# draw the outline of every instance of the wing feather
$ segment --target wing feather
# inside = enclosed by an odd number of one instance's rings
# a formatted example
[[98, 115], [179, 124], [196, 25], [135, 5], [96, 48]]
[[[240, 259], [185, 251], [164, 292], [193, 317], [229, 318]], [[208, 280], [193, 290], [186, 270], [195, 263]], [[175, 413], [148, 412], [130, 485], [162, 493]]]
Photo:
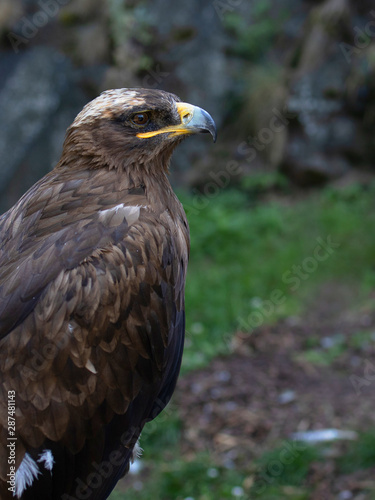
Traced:
[[[156, 213], [149, 209], [142, 189], [118, 193], [113, 182], [114, 195], [111, 202], [99, 207], [102, 198], [92, 197], [90, 210], [73, 199], [81, 195], [86, 176], [54, 185], [54, 177], [49, 179], [50, 185], [43, 180], [15, 208], [0, 219], [0, 233], [4, 236], [0, 245], [0, 385], [3, 391], [16, 390], [17, 406], [17, 459], [19, 464], [26, 451], [41, 450], [47, 444], [57, 454], [62, 453], [66, 457], [79, 456], [72, 466], [81, 478], [90, 470], [88, 464], [79, 472], [79, 463], [93, 463], [88, 455], [94, 447], [101, 460], [106, 460], [114, 449], [124, 458], [108, 482], [112, 482], [125, 471], [135, 441], [147, 420], [155, 417], [167, 403], [173, 391], [180, 366], [184, 333], [183, 291], [186, 266], [175, 266], [175, 258], [186, 261], [188, 256], [187, 232], [184, 240], [176, 236], [176, 224], [168, 213]], [[0, 400], [1, 423], [6, 427], [6, 397]], [[93, 181], [92, 193], [103, 193]], [[4, 446], [6, 440], [4, 429], [0, 435]], [[103, 443], [99, 449], [95, 448], [93, 441]], [[122, 428], [128, 430], [123, 437], [118, 430]], [[0, 460], [7, 459], [1, 448]]]

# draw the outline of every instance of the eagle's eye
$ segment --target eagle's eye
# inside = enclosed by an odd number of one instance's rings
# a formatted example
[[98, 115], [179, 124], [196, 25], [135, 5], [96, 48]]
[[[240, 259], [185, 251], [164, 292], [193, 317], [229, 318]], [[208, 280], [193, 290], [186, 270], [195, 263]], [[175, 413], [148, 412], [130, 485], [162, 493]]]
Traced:
[[150, 118], [149, 113], [145, 112], [141, 112], [143, 113], [137, 113], [132, 116], [131, 120], [134, 124], [139, 125], [143, 125], [147, 124]]

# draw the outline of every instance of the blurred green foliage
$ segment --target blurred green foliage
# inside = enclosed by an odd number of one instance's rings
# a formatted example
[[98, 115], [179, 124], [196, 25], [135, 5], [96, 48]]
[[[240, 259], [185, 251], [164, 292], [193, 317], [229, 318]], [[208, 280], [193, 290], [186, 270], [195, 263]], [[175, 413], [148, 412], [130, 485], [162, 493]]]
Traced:
[[281, 498], [273, 495], [281, 493], [280, 486], [292, 486], [299, 487], [299, 490], [291, 490], [288, 498], [299, 499], [308, 499], [307, 490], [300, 488], [305, 482], [312, 462], [320, 459], [320, 453], [319, 449], [302, 443], [296, 448], [294, 443], [290, 443], [287, 449], [285, 444], [263, 454], [261, 458], [256, 463], [258, 469], [253, 487], [251, 489], [251, 497], [264, 499], [269, 498]]
[[375, 467], [375, 430], [364, 433], [360, 435], [358, 440], [351, 443], [349, 449], [343, 456], [338, 459], [338, 465], [341, 472], [346, 473], [350, 473], [359, 470], [371, 467]]
[[[224, 18], [225, 26], [229, 33], [235, 38], [236, 42], [232, 48], [233, 54], [254, 62], [261, 58], [269, 49], [276, 36], [281, 30], [282, 22], [272, 16], [272, 2], [268, 0], [262, 0], [252, 4], [252, 14], [253, 12], [251, 27], [249, 27], [248, 23], [242, 14], [234, 11], [227, 13]], [[283, 20], [287, 15], [283, 15]]]
[[[375, 275], [373, 261], [375, 250], [375, 233], [367, 229], [375, 226], [375, 186], [371, 185], [365, 189], [359, 186], [351, 186], [346, 189], [326, 189], [300, 201], [295, 200], [290, 196], [264, 204], [257, 202], [248, 190], [227, 190], [208, 200], [204, 209], [198, 211], [191, 195], [181, 194], [180, 198], [185, 205], [191, 231], [191, 255], [188, 272], [186, 293], [187, 329], [187, 344], [184, 356], [184, 369], [191, 369], [205, 364], [216, 354], [228, 352], [231, 333], [239, 328], [251, 332], [251, 316], [254, 311], [262, 312], [272, 296], [273, 290], [280, 290], [284, 302], [267, 308], [267, 314], [263, 314], [264, 324], [285, 316], [298, 313], [315, 287], [327, 280], [335, 280], [352, 283], [359, 291], [358, 299], [375, 286]], [[337, 246], [325, 261], [317, 262], [314, 272], [303, 272], [304, 279], [299, 278], [294, 266], [304, 266], [305, 260], [314, 258], [314, 252], [319, 245], [319, 241], [332, 241]], [[261, 185], [267, 185], [267, 180], [262, 178]], [[273, 184], [276, 180], [272, 175], [269, 182]]]
[[333, 344], [325, 348], [321, 344], [320, 340], [316, 337], [309, 338], [306, 342], [307, 349], [295, 355], [295, 359], [317, 365], [323, 365], [327, 366], [331, 364], [336, 360], [345, 355], [348, 347], [351, 347], [364, 352], [369, 349], [370, 345], [375, 343], [374, 332], [365, 330], [364, 331], [354, 332], [348, 339], [344, 335], [338, 334], [333, 335], [330, 340]]
[[116, 63], [119, 67], [131, 65], [135, 74], [136, 72], [149, 69], [154, 63], [153, 58], [147, 53], [142, 53], [138, 58], [126, 53], [129, 46], [130, 41], [133, 40], [145, 47], [150, 47], [156, 42], [152, 28], [152, 22], [148, 15], [147, 6], [144, 1], [134, 2], [125, 2], [122, 0], [108, 0], [108, 18], [111, 37], [114, 49], [113, 54]]
[[319, 365], [327, 366], [340, 357], [344, 353], [346, 349], [344, 342], [339, 342], [328, 349], [310, 349], [296, 355], [295, 359], [300, 361], [304, 361], [312, 364]]
[[259, 173], [248, 176], [243, 177], [241, 180], [241, 190], [246, 192], [250, 195], [258, 195], [271, 190], [275, 190], [286, 191], [289, 186], [289, 182], [287, 178], [281, 173], [275, 170], [275, 171], [268, 173]]
[[[256, 499], [263, 500], [308, 500], [311, 496], [313, 489], [309, 482], [312, 465], [325, 460], [327, 455], [332, 456], [338, 474], [349, 474], [355, 471], [375, 466], [375, 432], [368, 432], [359, 435], [358, 440], [345, 443], [343, 453], [337, 457], [337, 446], [334, 442], [313, 446], [301, 442], [297, 448], [291, 441], [288, 447], [297, 450], [285, 455], [286, 447], [284, 443], [265, 453], [245, 470], [228, 469], [217, 465], [208, 453], [201, 453], [189, 459], [168, 460], [165, 449], [159, 447], [153, 451], [149, 452], [149, 443], [143, 460], [149, 469], [147, 481], [143, 481], [135, 487], [131, 487], [124, 493], [117, 490], [110, 496], [110, 500], [147, 500], [151, 498], [157, 500], [223, 500], [227, 499], [240, 500]], [[179, 454], [174, 447], [174, 451], [175, 456]]]
[[143, 489], [138, 490], [130, 489], [125, 495], [119, 492], [111, 494], [111, 500], [120, 500], [124, 499], [131, 500], [185, 500], [189, 499], [200, 500], [221, 500], [230, 499], [245, 500], [244, 491], [241, 485], [244, 479], [244, 474], [237, 471], [216, 466], [212, 461], [208, 454], [204, 453], [196, 456], [193, 460], [188, 460], [160, 461], [158, 465], [158, 471], [152, 475], [152, 479], [145, 484]]
[[142, 433], [142, 437], [140, 441], [141, 447], [143, 442], [147, 443], [147, 456], [148, 460], [159, 459], [162, 449], [164, 460], [171, 457], [168, 456], [168, 450], [171, 450], [172, 457], [176, 455], [176, 451], [175, 451], [179, 444], [181, 436], [181, 429], [182, 425], [176, 408], [174, 408], [173, 400], [153, 421], [148, 423], [145, 427]]

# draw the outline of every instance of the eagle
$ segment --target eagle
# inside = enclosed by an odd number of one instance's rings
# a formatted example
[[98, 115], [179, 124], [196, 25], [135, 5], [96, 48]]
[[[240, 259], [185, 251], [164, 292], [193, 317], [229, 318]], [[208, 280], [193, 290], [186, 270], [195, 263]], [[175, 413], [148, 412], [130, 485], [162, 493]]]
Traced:
[[156, 417], [170, 401], [180, 369], [185, 330], [184, 291], [189, 251], [189, 229], [184, 211], [167, 178], [172, 151], [188, 135], [208, 131], [216, 140], [216, 128], [212, 117], [203, 109], [181, 101], [176, 95], [155, 89], [124, 88], [105, 91], [83, 108], [67, 131], [61, 158], [55, 167], [26, 192], [15, 205], [0, 218], [0, 494], [1, 500], [14, 499], [33, 500], [106, 499], [138, 453], [137, 441], [145, 424]]

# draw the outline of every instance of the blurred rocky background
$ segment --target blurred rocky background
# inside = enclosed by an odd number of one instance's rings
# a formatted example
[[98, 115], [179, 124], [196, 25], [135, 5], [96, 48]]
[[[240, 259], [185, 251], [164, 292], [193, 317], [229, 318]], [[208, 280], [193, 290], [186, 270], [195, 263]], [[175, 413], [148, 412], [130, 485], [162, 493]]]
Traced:
[[219, 128], [219, 141], [214, 148], [204, 140], [184, 144], [174, 159], [173, 182], [201, 189], [215, 170], [221, 172], [231, 160], [240, 165], [230, 182], [238, 182], [240, 176], [250, 176], [260, 171], [281, 172], [296, 184], [306, 187], [354, 176], [365, 179], [373, 173], [375, 110], [375, 9], [370, 1], [330, 0], [319, 1], [281, 0], [246, 1], [242, 0], [224, 0], [177, 2], [170, 0], [106, 0], [82, 0], [78, 2], [63, 0], [2, 0], [0, 6], [0, 209], [5, 210], [38, 178], [52, 167], [59, 158], [65, 130], [85, 103], [107, 88], [139, 86], [164, 89], [178, 94], [182, 99], [204, 107], [214, 116]]

